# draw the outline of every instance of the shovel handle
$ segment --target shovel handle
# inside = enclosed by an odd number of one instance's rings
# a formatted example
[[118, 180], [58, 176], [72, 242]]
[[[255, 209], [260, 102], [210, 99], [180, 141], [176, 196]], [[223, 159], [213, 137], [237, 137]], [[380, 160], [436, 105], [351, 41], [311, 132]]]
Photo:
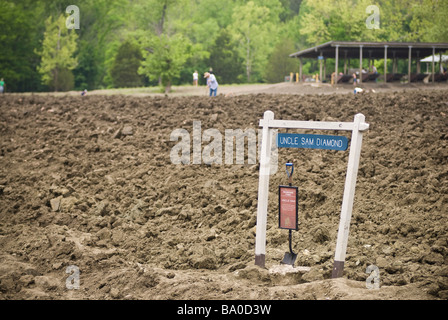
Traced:
[[[287, 162], [286, 165], [286, 172], [288, 179], [289, 185], [292, 185], [292, 175], [294, 171], [294, 166], [292, 162]], [[290, 171], [287, 169], [290, 168]]]
[[292, 249], [292, 231], [293, 230], [289, 229], [289, 246], [290, 252], [292, 255], [296, 255], [295, 254]]

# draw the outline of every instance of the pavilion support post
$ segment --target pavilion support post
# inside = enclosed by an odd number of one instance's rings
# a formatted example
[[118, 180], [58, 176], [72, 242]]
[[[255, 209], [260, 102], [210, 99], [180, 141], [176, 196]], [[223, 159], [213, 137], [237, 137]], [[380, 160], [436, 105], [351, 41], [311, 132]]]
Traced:
[[434, 62], [435, 54], [435, 49], [433, 46], [432, 50], [433, 48], [432, 53], [432, 81], [434, 84], [435, 78], [435, 60]]
[[412, 46], [409, 46], [409, 50], [408, 63], [408, 83], [411, 83], [411, 71], [412, 55]]
[[388, 46], [386, 45], [385, 44], [384, 51], [384, 81], [386, 84], [387, 80], [387, 50]]
[[416, 68], [417, 68], [416, 73], [419, 74], [421, 73], [421, 64], [419, 55], [419, 51], [417, 51], [417, 61], [416, 59], [417, 63]]
[[302, 82], [303, 76], [302, 77], [303, 62], [301, 56], [299, 59], [299, 82]]
[[323, 71], [324, 69], [323, 73], [323, 77], [322, 80], [326, 79], [326, 74], [327, 76], [326, 69], [327, 71], [326, 66], [326, 57], [324, 60], [323, 66], [324, 64]]
[[363, 62], [362, 64], [363, 54], [363, 47], [361, 44], [360, 49], [360, 53], [359, 64], [360, 62], [359, 67], [359, 83], [362, 83], [362, 74], [363, 76], [362, 70]]
[[393, 60], [392, 73], [395, 74], [397, 73], [397, 66], [396, 53], [397, 52], [393, 51]]
[[334, 84], [337, 84], [338, 82], [338, 71], [339, 55], [339, 45], [336, 45], [335, 58], [335, 71]]
[[344, 74], [347, 74], [347, 50], [345, 50], [344, 53]]
[[[323, 68], [322, 63], [322, 59], [319, 60], [320, 68], [320, 75], [319, 73], [320, 82], [322, 82], [322, 78], [323, 70], [322, 70]], [[323, 55], [322, 52], [321, 50], [320, 55], [321, 56]]]

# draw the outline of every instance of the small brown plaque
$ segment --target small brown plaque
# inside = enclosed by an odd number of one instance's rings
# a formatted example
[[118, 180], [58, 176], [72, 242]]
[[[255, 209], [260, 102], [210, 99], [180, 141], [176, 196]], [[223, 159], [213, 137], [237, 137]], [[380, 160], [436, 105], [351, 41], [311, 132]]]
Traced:
[[279, 228], [286, 229], [294, 230], [298, 230], [298, 187], [290, 186], [279, 186]]

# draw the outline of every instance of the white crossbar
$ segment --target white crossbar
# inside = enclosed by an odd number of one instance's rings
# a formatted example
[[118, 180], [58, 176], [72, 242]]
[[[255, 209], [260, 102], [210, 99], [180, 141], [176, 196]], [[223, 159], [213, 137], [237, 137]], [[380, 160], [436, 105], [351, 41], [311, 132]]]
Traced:
[[[354, 122], [334, 122], [312, 121], [304, 121], [282, 120], [270, 120], [260, 119], [259, 125], [262, 127], [266, 126], [270, 128], [285, 128], [304, 129], [327, 130], [336, 130], [353, 131], [354, 126]], [[369, 124], [365, 123], [361, 123], [358, 130], [363, 132], [369, 128]]]

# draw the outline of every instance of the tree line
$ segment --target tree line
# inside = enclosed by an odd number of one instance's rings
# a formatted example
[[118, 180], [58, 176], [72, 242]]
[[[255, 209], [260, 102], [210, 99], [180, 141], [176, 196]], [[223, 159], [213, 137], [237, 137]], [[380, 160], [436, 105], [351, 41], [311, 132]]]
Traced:
[[[224, 84], [239, 83], [282, 82], [285, 75], [298, 70], [297, 60], [287, 57], [291, 53], [332, 40], [347, 41], [405, 41], [448, 42], [448, 0], [269, 0], [94, 0], [76, 0], [69, 3], [65, 0], [0, 0], [0, 77], [5, 79], [7, 92], [54, 91], [152, 86], [160, 86], [168, 92], [172, 85], [191, 83], [193, 71], [198, 70], [200, 74], [212, 68], [219, 82]], [[379, 10], [379, 28], [368, 28], [365, 23], [369, 15], [365, 8], [374, 4]], [[304, 72], [312, 72], [318, 62], [310, 61], [304, 64]], [[68, 28], [69, 21], [78, 22], [77, 28]], [[78, 8], [80, 12], [66, 10], [70, 6]]]

